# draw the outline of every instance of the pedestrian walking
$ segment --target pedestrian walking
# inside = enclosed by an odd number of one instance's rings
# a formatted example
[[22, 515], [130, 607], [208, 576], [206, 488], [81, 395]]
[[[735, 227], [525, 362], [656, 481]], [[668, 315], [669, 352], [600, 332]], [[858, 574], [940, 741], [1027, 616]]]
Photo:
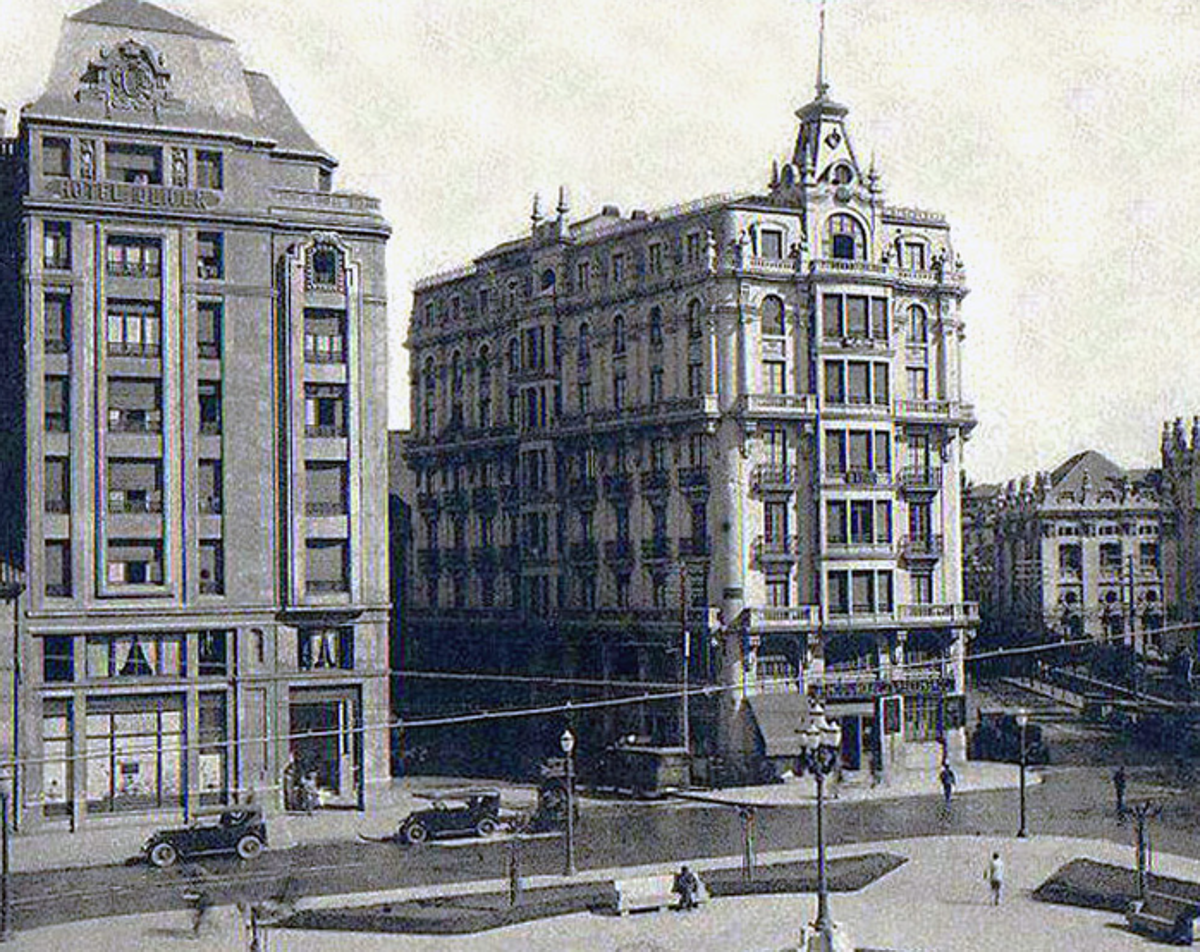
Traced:
[[953, 791], [957, 781], [956, 775], [948, 762], [943, 764], [940, 774], [940, 778], [946, 809], [951, 806]]
[[674, 885], [680, 899], [678, 908], [682, 911], [690, 911], [697, 908], [697, 901], [696, 896], [699, 886], [699, 880], [687, 865], [683, 865], [676, 876]]
[[302, 799], [302, 807], [305, 814], [311, 815], [319, 803], [319, 791], [316, 770], [311, 770], [304, 775], [301, 781]]
[[213, 905], [212, 897], [202, 886], [185, 893], [185, 898], [192, 907], [192, 931], [194, 937], [199, 937], [204, 925], [207, 920], [209, 911]]
[[1126, 814], [1126, 808], [1125, 801], [1127, 780], [1124, 766], [1120, 765], [1114, 772], [1112, 778], [1114, 789], [1116, 804], [1116, 811], [1118, 818], [1123, 820]]
[[992, 897], [992, 904], [997, 907], [1001, 902], [1004, 879], [1004, 864], [999, 852], [994, 851], [983, 876], [990, 886]]

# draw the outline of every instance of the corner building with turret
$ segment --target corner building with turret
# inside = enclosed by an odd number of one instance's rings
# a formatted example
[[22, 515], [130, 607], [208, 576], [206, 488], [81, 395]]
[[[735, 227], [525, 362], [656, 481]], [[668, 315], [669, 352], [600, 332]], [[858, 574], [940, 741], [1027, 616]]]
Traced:
[[389, 231], [374, 198], [332, 190], [335, 159], [313, 142], [268, 77], [245, 69], [233, 41], [145, 2], [106, 0], [66, 18], [45, 90], [21, 112], [16, 136], [0, 143], [0, 304], [4, 439], [0, 528], [4, 630], [0, 635], [0, 760], [22, 830], [40, 825], [81, 826], [122, 815], [191, 816], [199, 807], [255, 800], [272, 812], [283, 807], [286, 776], [313, 772], [322, 805], [365, 808], [388, 773], [386, 485], [376, 477], [386, 466], [386, 318], [384, 250]]
[[[484, 253], [465, 268], [418, 282], [410, 330], [413, 431], [403, 451], [416, 479], [414, 555], [405, 649], [405, 710], [418, 714], [550, 701], [601, 702], [629, 694], [677, 691], [686, 674], [692, 695], [686, 732], [677, 697], [568, 713], [586, 759], [621, 738], [661, 750], [690, 742], [696, 772], [745, 778], [784, 768], [811, 695], [843, 726], [843, 770], [882, 773], [962, 756], [963, 644], [978, 615], [962, 596], [960, 507], [961, 447], [975, 420], [961, 390], [963, 274], [943, 215], [885, 204], [879, 176], [858, 161], [847, 130], [846, 112], [819, 82], [817, 98], [800, 109], [797, 143], [761, 194], [715, 197], [655, 212], [572, 217], [565, 192], [545, 217], [536, 202], [529, 234]], [[486, 728], [470, 746], [474, 762], [534, 761], [555, 753], [564, 717]], [[474, 680], [427, 677], [430, 671], [479, 674]]]

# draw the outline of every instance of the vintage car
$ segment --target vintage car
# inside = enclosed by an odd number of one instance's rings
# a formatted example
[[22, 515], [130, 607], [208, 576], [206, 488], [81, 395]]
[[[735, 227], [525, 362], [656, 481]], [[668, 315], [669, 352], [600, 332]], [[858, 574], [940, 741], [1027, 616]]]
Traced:
[[1050, 762], [1050, 754], [1040, 726], [1028, 723], [1023, 730], [1018, 723], [1015, 715], [1007, 711], [978, 711], [976, 728], [970, 733], [968, 749], [971, 759], [1015, 763], [1020, 763], [1022, 758], [1022, 734], [1024, 738], [1024, 758], [1027, 765], [1044, 765]]
[[396, 836], [403, 842], [415, 845], [434, 838], [468, 835], [490, 836], [500, 829], [500, 793], [495, 790], [462, 790], [421, 795], [432, 801], [430, 807], [412, 812], [401, 823]]
[[185, 827], [159, 831], [149, 837], [143, 847], [143, 853], [152, 865], [162, 868], [170, 867], [180, 859], [203, 855], [235, 853], [244, 860], [254, 859], [261, 853], [267, 842], [267, 831], [261, 808], [253, 806], [197, 811], [191, 824]]

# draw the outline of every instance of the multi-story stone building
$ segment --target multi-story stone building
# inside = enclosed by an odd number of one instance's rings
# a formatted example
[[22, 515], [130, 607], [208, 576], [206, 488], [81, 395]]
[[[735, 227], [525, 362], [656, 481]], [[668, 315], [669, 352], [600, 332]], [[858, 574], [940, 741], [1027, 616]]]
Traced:
[[[840, 106], [820, 81], [815, 99], [798, 111], [799, 138], [762, 193], [706, 199], [651, 213], [606, 207], [597, 215], [574, 220], [564, 194], [550, 218], [535, 203], [529, 233], [481, 255], [465, 268], [418, 282], [411, 323], [413, 433], [406, 450], [415, 478], [416, 571], [408, 617], [407, 661], [417, 668], [561, 679], [557, 697], [592, 698], [679, 685], [686, 642], [693, 686], [720, 685], [712, 703], [693, 703], [695, 750], [741, 761], [794, 745], [793, 720], [780, 738], [754, 710], [765, 693], [820, 694], [843, 725], [846, 768], [899, 764], [914, 747], [937, 751], [937, 740], [961, 741], [962, 644], [976, 617], [961, 591], [960, 457], [974, 414], [961, 393], [963, 275], [943, 215], [886, 204], [878, 173], [858, 162]], [[620, 706], [579, 721], [587, 751], [631, 733], [659, 745], [681, 742], [679, 703], [673, 701]], [[525, 681], [509, 696], [482, 678], [455, 696], [410, 680], [410, 710], [497, 705], [499, 697], [551, 698]], [[545, 719], [545, 737], [529, 731], [492, 744], [536, 757], [552, 753], [562, 720]]]
[[389, 231], [375, 199], [331, 190], [335, 160], [311, 140], [267, 76], [246, 70], [232, 41], [140, 0], [107, 0], [67, 18], [44, 92], [21, 112], [17, 136], [3, 142], [2, 372], [4, 557], [24, 586], [15, 606], [15, 632], [3, 638], [4, 762], [12, 766], [22, 822], [69, 821], [77, 827], [102, 814], [155, 810], [182, 811], [251, 794], [277, 808], [288, 758], [316, 774], [324, 803], [362, 807], [387, 771], [387, 627], [386, 452], [385, 244]]
[[1005, 487], [978, 486], [967, 494], [967, 548], [980, 554], [967, 568], [976, 575], [968, 584], [978, 589], [983, 631], [1005, 643], [1061, 638], [1130, 639], [1155, 645], [1164, 622], [1164, 575], [1160, 533], [1162, 510], [1156, 473], [1145, 470], [1124, 470], [1093, 450], [1069, 458], [1054, 471], [1010, 482]]
[[[1190, 434], [1186, 434], [1182, 418], [1164, 425], [1161, 443], [1161, 488], [1164, 517], [1163, 551], [1167, 593], [1166, 597], [1169, 620], [1177, 623], [1200, 622], [1200, 418], [1193, 418]], [[1189, 633], [1192, 651], [1197, 647], [1196, 628], [1185, 628], [1179, 634], [1180, 641]]]

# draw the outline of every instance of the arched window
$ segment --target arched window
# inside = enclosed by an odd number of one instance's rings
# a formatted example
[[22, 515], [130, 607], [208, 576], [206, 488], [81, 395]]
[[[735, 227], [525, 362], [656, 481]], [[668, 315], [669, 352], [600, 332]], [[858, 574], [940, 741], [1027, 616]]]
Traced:
[[701, 305], [699, 300], [694, 299], [688, 303], [688, 335], [689, 339], [700, 339], [703, 335], [703, 327], [701, 311]]
[[663, 328], [662, 313], [660, 308], [656, 306], [651, 308], [649, 319], [649, 339], [651, 347], [660, 348], [663, 346]]
[[830, 217], [826, 225], [826, 245], [825, 252], [827, 257], [836, 260], [866, 260], [866, 242], [864, 228], [853, 216], [846, 214], [838, 214]]
[[578, 363], [582, 366], [589, 364], [591, 351], [590, 330], [590, 325], [585, 322], [580, 325], [578, 347]]
[[625, 353], [626, 347], [625, 321], [623, 315], [618, 315], [614, 318], [613, 325], [613, 351], [614, 355], [621, 355]]
[[510, 374], [516, 374], [520, 368], [520, 348], [518, 339], [514, 337], [510, 339], [508, 347], [508, 369]]
[[436, 425], [436, 405], [437, 389], [436, 370], [433, 358], [428, 357], [425, 363], [422, 379], [424, 391], [423, 401], [424, 423], [424, 432], [428, 435], [432, 435]]
[[480, 348], [477, 359], [477, 388], [478, 410], [478, 425], [481, 429], [491, 426], [491, 377], [490, 352], [488, 347], [485, 345]]
[[926, 310], [919, 305], [914, 304], [909, 307], [909, 342], [914, 343], [919, 343], [923, 344], [928, 342], [928, 320]]
[[465, 374], [462, 357], [460, 351], [456, 351], [452, 354], [450, 370], [451, 402], [450, 425], [457, 428], [463, 426], [464, 420], [463, 394], [465, 382]]
[[847, 185], [852, 183], [854, 179], [854, 174], [852, 168], [848, 165], [844, 163], [839, 163], [833, 170], [831, 174], [831, 180], [834, 185]]
[[555, 270], [551, 268], [547, 268], [541, 273], [540, 285], [542, 291], [547, 291], [553, 288], [556, 282], [556, 275]]
[[313, 286], [321, 287], [334, 288], [338, 286], [340, 257], [336, 248], [326, 245], [319, 245], [312, 251], [311, 266], [311, 282]]
[[760, 310], [763, 334], [781, 336], [785, 334], [784, 306], [782, 300], [772, 295], [764, 298]]

